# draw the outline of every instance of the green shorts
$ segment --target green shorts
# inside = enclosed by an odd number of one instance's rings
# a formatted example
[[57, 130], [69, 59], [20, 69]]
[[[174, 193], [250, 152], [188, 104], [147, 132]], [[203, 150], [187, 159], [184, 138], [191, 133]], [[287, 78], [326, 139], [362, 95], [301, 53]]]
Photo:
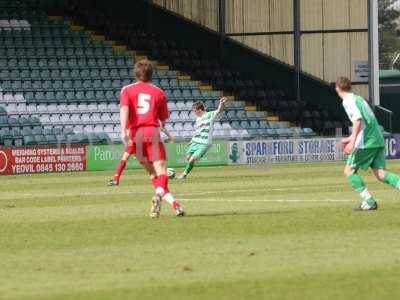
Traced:
[[360, 169], [366, 170], [370, 167], [373, 169], [386, 169], [385, 152], [385, 148], [372, 148], [370, 149], [355, 149], [352, 154], [348, 156], [347, 162], [346, 164], [356, 170]]
[[210, 147], [211, 145], [202, 144], [196, 143], [191, 143], [188, 148], [186, 152], [187, 155], [189, 156], [193, 156], [197, 159], [199, 159], [203, 157], [206, 153]]

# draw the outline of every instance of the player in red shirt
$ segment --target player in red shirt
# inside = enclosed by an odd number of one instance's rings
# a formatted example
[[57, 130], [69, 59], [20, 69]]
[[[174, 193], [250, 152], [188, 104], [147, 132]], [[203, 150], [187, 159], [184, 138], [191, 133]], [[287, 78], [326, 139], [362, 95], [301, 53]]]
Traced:
[[162, 199], [171, 204], [175, 211], [177, 216], [183, 216], [185, 213], [168, 189], [168, 182], [166, 156], [165, 148], [160, 136], [160, 126], [164, 127], [169, 115], [166, 96], [162, 90], [151, 83], [153, 68], [152, 64], [147, 60], [140, 60], [135, 65], [135, 75], [137, 82], [123, 87], [121, 91], [120, 98], [121, 138], [127, 148], [125, 152], [135, 154], [138, 160], [148, 172], [155, 190], [155, 194], [152, 199], [151, 214], [151, 218], [158, 218], [160, 214]]
[[[125, 169], [129, 158], [134, 153], [128, 152], [129, 148], [126, 148], [115, 170], [115, 172], [113, 178], [109, 181], [107, 185], [110, 186], [118, 186], [120, 181], [121, 176]], [[164, 143], [169, 143], [173, 142], [173, 137], [172, 135], [168, 129], [164, 127], [160, 127], [161, 131], [165, 132], [164, 133], [167, 137], [164, 141]]]

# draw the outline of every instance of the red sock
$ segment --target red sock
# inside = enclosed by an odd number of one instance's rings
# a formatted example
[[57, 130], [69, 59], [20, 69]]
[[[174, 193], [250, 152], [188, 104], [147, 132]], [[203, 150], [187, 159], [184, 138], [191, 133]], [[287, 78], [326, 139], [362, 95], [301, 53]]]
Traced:
[[158, 186], [163, 188], [165, 192], [168, 190], [168, 176], [166, 175], [162, 175], [158, 176]]
[[176, 200], [174, 200], [172, 204], [174, 210], [175, 209], [180, 208], [180, 205], [178, 201]]
[[121, 160], [118, 165], [116, 169], [116, 172], [114, 176], [114, 180], [119, 181], [120, 177], [126, 166], [127, 161], [125, 160]]
[[168, 184], [168, 177], [165, 175], [160, 175], [159, 177], [158, 175], [155, 181], [155, 185], [156, 193], [158, 193], [162, 196], [164, 196], [167, 192], [168, 191], [169, 193]]
[[165, 194], [164, 199], [167, 202], [172, 206], [174, 210], [175, 210], [180, 207], [180, 205], [178, 201], [174, 198], [172, 194], [168, 192], [168, 193]]
[[151, 179], [152, 183], [152, 184], [155, 190], [157, 187], [158, 178], [159, 177], [155, 176]]
[[[154, 176], [151, 180], [152, 182], [152, 186], [153, 184], [154, 189], [157, 189], [158, 185], [158, 176]], [[164, 189], [164, 193], [166, 194], [170, 192], [168, 188], [168, 187]]]

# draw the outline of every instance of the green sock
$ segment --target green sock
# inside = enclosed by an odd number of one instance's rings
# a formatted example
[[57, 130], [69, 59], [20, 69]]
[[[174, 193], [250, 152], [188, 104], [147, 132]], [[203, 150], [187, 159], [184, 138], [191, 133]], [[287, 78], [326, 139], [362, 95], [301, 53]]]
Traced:
[[347, 177], [349, 183], [352, 188], [359, 193], [363, 192], [366, 188], [365, 184], [362, 178], [357, 173], [353, 173], [353, 174]]
[[384, 182], [394, 187], [395, 188], [400, 189], [400, 177], [394, 173], [386, 172], [385, 171]]
[[371, 196], [367, 189], [363, 180], [360, 175], [356, 174], [358, 173], [354, 173], [346, 178], [348, 179], [348, 180], [351, 187], [360, 194], [361, 198], [370, 205], [374, 204], [375, 203], [375, 199]]
[[188, 162], [185, 167], [184, 174], [187, 175], [190, 173], [194, 166], [194, 162], [190, 162], [190, 163]]

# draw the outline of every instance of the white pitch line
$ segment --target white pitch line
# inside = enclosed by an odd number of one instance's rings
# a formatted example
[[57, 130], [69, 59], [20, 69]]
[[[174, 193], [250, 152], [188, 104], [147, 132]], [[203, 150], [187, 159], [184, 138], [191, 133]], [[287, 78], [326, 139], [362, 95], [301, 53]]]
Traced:
[[265, 192], [270, 191], [295, 191], [305, 189], [303, 188], [287, 187], [289, 188], [252, 188], [242, 189], [222, 190], [206, 191], [177, 194], [177, 196], [183, 196], [202, 195], [214, 194], [227, 193], [246, 192], [265, 191]]
[[[272, 191], [300, 190], [303, 188], [287, 187], [289, 188], [269, 188], [271, 189], [263, 188], [234, 189], [232, 190], [223, 190], [207, 191], [176, 194], [176, 197], [185, 197], [206, 195], [215, 194], [222, 194], [242, 192]], [[145, 191], [137, 191], [133, 190], [129, 191], [111, 190], [102, 192], [101, 191], [93, 192], [81, 191], [71, 192], [67, 192], [62, 195], [68, 197], [72, 197], [95, 196], [107, 196], [114, 195], [112, 196], [125, 195], [146, 195], [152, 192], [151, 190]], [[0, 200], [15, 200], [17, 195], [19, 199], [34, 199], [38, 198], [42, 199], [49, 198], [53, 198], [56, 196], [52, 193], [45, 195], [38, 195], [34, 193], [29, 193], [19, 194], [14, 192], [12, 193], [7, 193], [7, 195], [1, 195], [4, 197]]]
[[342, 200], [338, 199], [327, 199], [313, 200], [309, 200], [303, 199], [305, 200], [297, 199], [221, 199], [211, 198], [197, 199], [179, 198], [179, 201], [198, 202], [287, 202], [291, 203], [306, 202], [318, 203], [319, 202], [354, 202], [353, 200], [349, 200], [345, 199]]

